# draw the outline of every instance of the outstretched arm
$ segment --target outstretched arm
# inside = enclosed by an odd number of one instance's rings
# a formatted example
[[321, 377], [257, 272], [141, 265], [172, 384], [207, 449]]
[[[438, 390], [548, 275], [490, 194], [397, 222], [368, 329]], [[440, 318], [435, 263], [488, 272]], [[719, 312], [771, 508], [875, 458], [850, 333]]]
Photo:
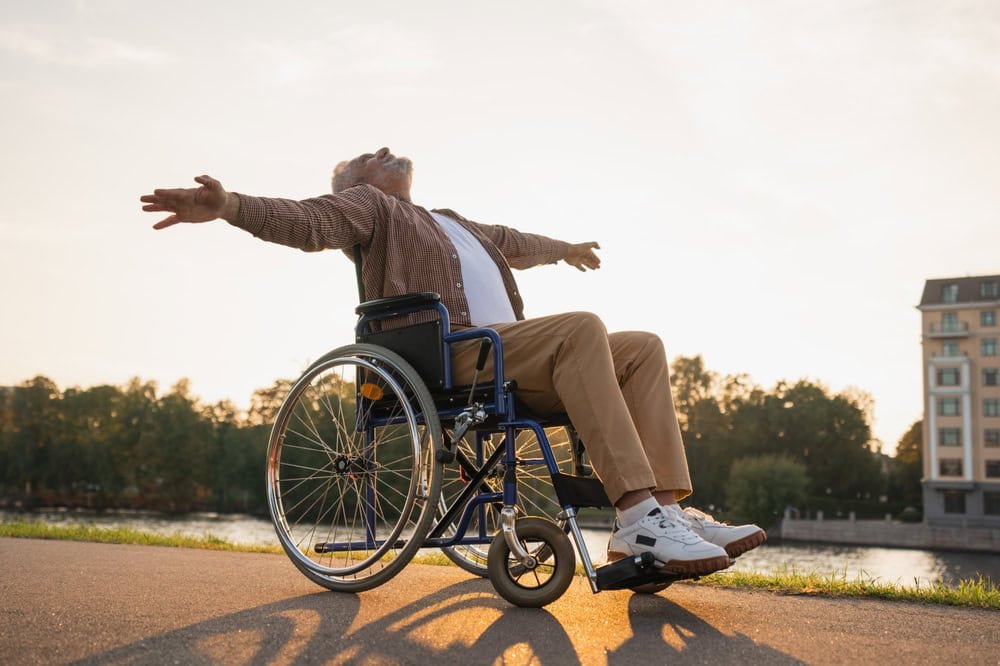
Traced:
[[193, 179], [201, 185], [197, 188], [155, 189], [153, 194], [140, 197], [140, 201], [146, 204], [142, 209], [148, 212], [167, 212], [171, 215], [154, 224], [154, 229], [160, 230], [178, 223], [201, 223], [220, 218], [233, 221], [239, 213], [239, 200], [225, 191], [220, 182], [207, 175], [201, 175]]
[[154, 225], [154, 229], [163, 229], [179, 223], [199, 223], [221, 218], [263, 240], [309, 251], [347, 248], [357, 244], [367, 245], [371, 240], [377, 219], [387, 217], [385, 195], [375, 188], [367, 185], [351, 188], [338, 194], [297, 201], [277, 198], [255, 197], [226, 191], [218, 181], [205, 175], [194, 178], [201, 186], [197, 188], [157, 189], [151, 194], [140, 197], [144, 211], [170, 213]]

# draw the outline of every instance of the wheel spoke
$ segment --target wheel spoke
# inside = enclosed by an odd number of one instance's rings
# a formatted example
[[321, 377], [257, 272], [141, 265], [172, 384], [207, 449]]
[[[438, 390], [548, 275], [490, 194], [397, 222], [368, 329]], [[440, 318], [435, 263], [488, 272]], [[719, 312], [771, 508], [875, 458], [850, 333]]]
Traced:
[[441, 467], [432, 454], [441, 432], [433, 402], [422, 381], [403, 360], [384, 349], [369, 345], [349, 345], [323, 357], [297, 381], [280, 409], [268, 449], [269, 505], [282, 546], [303, 572], [313, 580], [332, 589], [361, 590], [379, 584], [398, 572], [420, 547], [433, 518], [441, 482]]

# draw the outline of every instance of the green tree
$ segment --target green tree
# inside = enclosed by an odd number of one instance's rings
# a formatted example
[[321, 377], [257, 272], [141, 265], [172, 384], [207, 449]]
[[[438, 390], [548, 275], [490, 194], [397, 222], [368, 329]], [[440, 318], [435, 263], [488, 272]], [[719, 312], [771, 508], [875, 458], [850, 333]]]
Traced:
[[217, 511], [260, 512], [265, 510], [265, 482], [264, 477], [266, 446], [270, 425], [251, 425], [240, 422], [238, 411], [232, 403], [223, 401], [205, 409], [203, 414], [212, 426], [212, 447], [206, 453], [211, 471], [212, 501]]
[[[766, 394], [744, 374], [722, 376], [705, 368], [702, 356], [688, 357], [679, 356], [671, 365], [671, 381], [675, 405], [688, 460], [691, 476], [694, 481], [694, 500], [700, 505], [714, 511], [725, 507], [725, 492], [730, 466], [748, 435], [734, 427], [734, 415], [748, 405], [759, 405]], [[751, 435], [750, 439], [767, 439], [764, 435], [758, 438]]]
[[9, 398], [6, 409], [9, 417], [9, 429], [6, 439], [7, 457], [11, 465], [4, 475], [10, 490], [25, 497], [29, 501], [47, 490], [47, 484], [59, 462], [53, 459], [54, 442], [58, 431], [60, 393], [57, 386], [46, 377], [38, 376], [15, 387]]
[[805, 465], [810, 481], [809, 494], [813, 496], [857, 500], [874, 500], [882, 493], [884, 486], [880, 465], [863, 409], [850, 398], [843, 395], [830, 395], [823, 386], [803, 380], [791, 385], [781, 383], [759, 402], [744, 403], [733, 413], [732, 430], [739, 435], [732, 440], [733, 456], [751, 456], [771, 453], [785, 456]]
[[255, 390], [252, 395], [247, 417], [248, 424], [255, 426], [272, 424], [282, 403], [289, 392], [294, 382], [287, 379], [278, 379], [269, 387]]
[[923, 423], [921, 419], [912, 424], [898, 442], [889, 481], [889, 496], [892, 501], [917, 508], [922, 510], [922, 487], [921, 483], [923, 475], [922, 447]]
[[805, 465], [782, 455], [766, 454], [760, 456], [738, 459], [732, 464], [727, 485], [727, 516], [739, 521], [749, 521], [765, 527], [770, 526], [780, 519], [786, 507], [799, 505], [805, 498], [809, 480]]
[[188, 380], [182, 379], [165, 395], [158, 400], [149, 424], [149, 437], [141, 439], [138, 488], [142, 497], [151, 507], [171, 511], [186, 511], [198, 505], [211, 491], [209, 458], [207, 452], [212, 449], [212, 425], [204, 416], [196, 398], [190, 395]]
[[73, 503], [84, 502], [89, 506], [104, 506], [108, 498], [119, 496], [124, 488], [124, 480], [112, 454], [113, 442], [119, 437], [123, 425], [118, 416], [123, 394], [118, 387], [103, 385], [84, 389], [71, 388], [64, 391], [60, 405], [60, 426], [56, 456], [59, 460], [60, 476], [52, 485], [57, 494]]
[[688, 421], [694, 414], [695, 406], [706, 401], [716, 402], [716, 386], [719, 378], [715, 373], [706, 369], [702, 357], [698, 355], [693, 357], [677, 356], [671, 365], [671, 382], [672, 396], [682, 430], [687, 430]]

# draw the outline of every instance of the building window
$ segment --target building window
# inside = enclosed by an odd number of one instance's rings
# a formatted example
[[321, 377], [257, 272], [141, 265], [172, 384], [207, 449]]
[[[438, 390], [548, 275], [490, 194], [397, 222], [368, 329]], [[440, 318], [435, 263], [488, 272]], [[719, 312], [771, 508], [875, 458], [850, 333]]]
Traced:
[[987, 447], [1000, 447], [1000, 429], [989, 428], [984, 430], [984, 445]]
[[980, 325], [984, 327], [990, 327], [995, 326], [997, 322], [996, 317], [996, 310], [986, 310], [980, 312]]
[[985, 491], [983, 494], [984, 510], [984, 514], [989, 515], [1000, 515], [1000, 492], [992, 491]]
[[954, 312], [947, 312], [942, 313], [941, 324], [941, 330], [944, 332], [954, 332], [959, 330], [958, 314]]
[[987, 417], [995, 417], [1000, 416], [1000, 399], [991, 398], [983, 400], [983, 415]]
[[941, 428], [939, 431], [939, 446], [961, 446], [961, 428]]
[[997, 338], [984, 338], [981, 342], [981, 352], [983, 356], [993, 357], [997, 355]]
[[938, 416], [957, 416], [961, 415], [960, 408], [960, 403], [958, 398], [941, 398], [938, 403]]
[[998, 281], [985, 281], [980, 283], [980, 298], [998, 298]]
[[958, 386], [960, 377], [959, 368], [943, 368], [938, 370], [937, 377], [937, 382], [939, 386]]
[[956, 514], [963, 514], [966, 512], [965, 505], [966, 492], [962, 491], [952, 490], [942, 492], [944, 501], [944, 509], [945, 513]]
[[949, 284], [942, 287], [941, 298], [942, 303], [957, 303], [959, 288], [958, 284]]
[[941, 459], [939, 462], [939, 468], [940, 476], [962, 476], [962, 459]]
[[956, 341], [946, 341], [942, 343], [942, 356], [947, 357], [955, 357], [959, 356], [959, 343]]
[[986, 466], [986, 478], [1000, 478], [1000, 460], [987, 460], [985, 464]]
[[983, 386], [998, 386], [998, 368], [984, 368], [983, 371]]

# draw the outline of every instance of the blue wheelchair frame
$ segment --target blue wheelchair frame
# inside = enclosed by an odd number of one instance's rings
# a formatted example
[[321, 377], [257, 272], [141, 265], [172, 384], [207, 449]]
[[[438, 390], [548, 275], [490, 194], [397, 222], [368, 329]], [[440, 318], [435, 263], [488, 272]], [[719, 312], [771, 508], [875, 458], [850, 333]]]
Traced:
[[[488, 425], [477, 423], [469, 430], [475, 432], [475, 461], [467, 460], [460, 450], [457, 455], [458, 462], [470, 479], [445, 514], [434, 522], [421, 547], [447, 548], [452, 546], [488, 544], [495, 536], [487, 534], [486, 505], [502, 502], [501, 518], [503, 535], [512, 554], [522, 557], [525, 551], [516, 534], [515, 523], [518, 494], [517, 467], [524, 465], [544, 465], [552, 479], [561, 511], [558, 517], [565, 531], [572, 535], [593, 593], [603, 589], [617, 589], [650, 582], [669, 583], [681, 576], [656, 571], [650, 554], [595, 569], [577, 520], [579, 507], [611, 507], [599, 479], [567, 475], [560, 470], [542, 422], [535, 418], [518, 418], [514, 396], [516, 383], [505, 378], [502, 340], [495, 330], [482, 327], [452, 331], [448, 311], [437, 295], [428, 293], [381, 299], [358, 305], [357, 340], [362, 341], [372, 333], [372, 323], [435, 310], [439, 323], [443, 382], [440, 390], [455, 397], [457, 391], [452, 378], [451, 348], [454, 344], [478, 340], [490, 342], [494, 372], [489, 390], [478, 395], [488, 397], [487, 402], [457, 406], [436, 404], [441, 423], [467, 418], [475, 408], [497, 421]], [[542, 459], [518, 459], [516, 447], [517, 432], [530, 429], [537, 439]], [[483, 481], [502, 462], [504, 470], [502, 493], [486, 491]], [[449, 451], [434, 452], [439, 462], [449, 463], [457, 459], [450, 442], [444, 442]], [[486, 456], [486, 446], [494, 434], [502, 434], [505, 440]], [[544, 419], [549, 427], [570, 425], [565, 415]], [[374, 488], [369, 490], [367, 513], [371, 522], [375, 521]], [[478, 534], [467, 534], [469, 525], [478, 514]], [[371, 533], [367, 547], [379, 547]], [[370, 427], [365, 441], [373, 447]], [[484, 355], [481, 348], [479, 370], [483, 369]], [[386, 421], [373, 421], [371, 425], [387, 425]], [[477, 387], [474, 383], [469, 393], [470, 400]], [[455, 534], [443, 536], [451, 528]]]

